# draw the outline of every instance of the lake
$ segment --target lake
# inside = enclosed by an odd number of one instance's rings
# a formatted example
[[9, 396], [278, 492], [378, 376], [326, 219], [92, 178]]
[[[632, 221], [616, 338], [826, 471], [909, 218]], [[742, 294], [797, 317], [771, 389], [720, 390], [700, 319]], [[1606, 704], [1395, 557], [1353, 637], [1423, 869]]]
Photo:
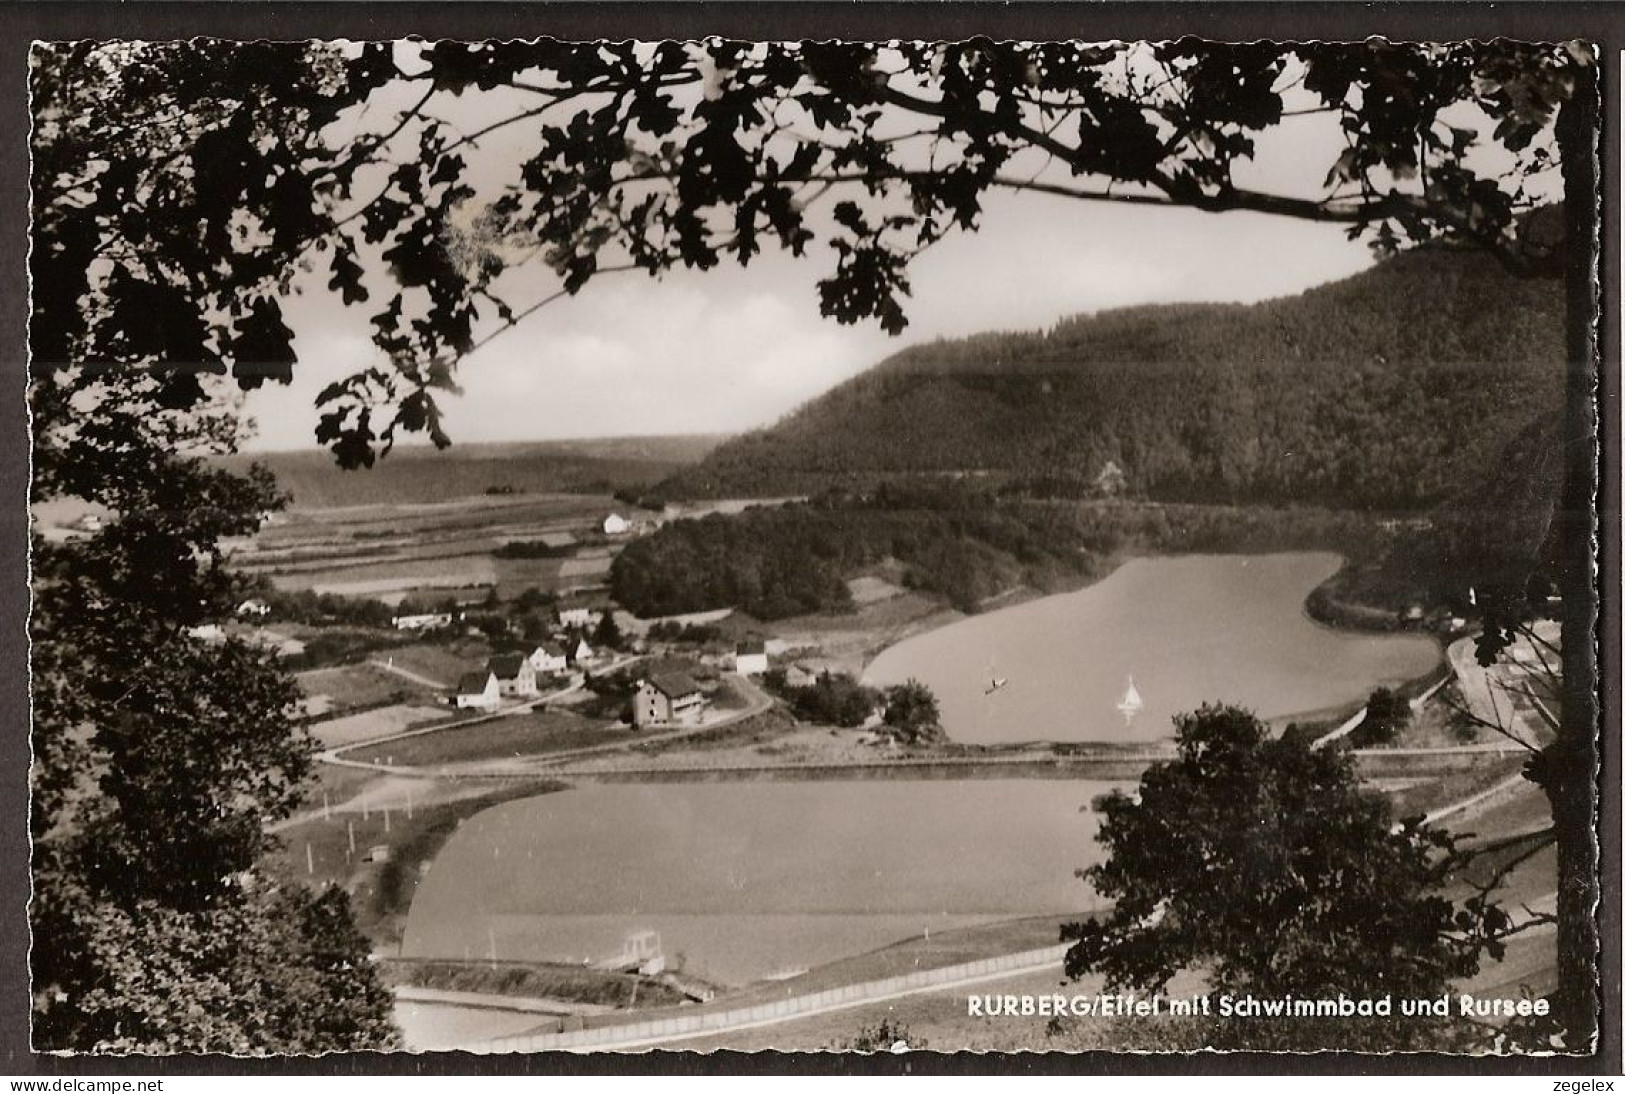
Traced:
[[[1272, 555], [1170, 557], [1133, 559], [1093, 586], [972, 617], [904, 641], [884, 651], [864, 672], [867, 683], [889, 686], [916, 677], [936, 693], [947, 733], [957, 741], [992, 744], [1034, 740], [1124, 742], [1155, 741], [1172, 736], [1171, 717], [1212, 700], [1240, 704], [1269, 719], [1323, 710], [1363, 699], [1377, 685], [1394, 685], [1430, 672], [1440, 661], [1439, 645], [1427, 635], [1347, 633], [1318, 624], [1304, 612], [1305, 597], [1342, 564], [1335, 554], [1298, 552]], [[1117, 709], [1131, 676], [1145, 705], [1130, 723]], [[994, 677], [1008, 682], [989, 693]]]
[[1110, 784], [1075, 780], [741, 782], [588, 786], [493, 807], [464, 823], [437, 856], [413, 900], [402, 946], [406, 956], [580, 962], [615, 956], [629, 932], [658, 930], [668, 962], [681, 956], [686, 971], [717, 983], [739, 984], [807, 968], [933, 931], [1025, 916], [1080, 912], [1095, 906], [1092, 893], [1073, 871], [1097, 861], [1096, 819], [1088, 807]]

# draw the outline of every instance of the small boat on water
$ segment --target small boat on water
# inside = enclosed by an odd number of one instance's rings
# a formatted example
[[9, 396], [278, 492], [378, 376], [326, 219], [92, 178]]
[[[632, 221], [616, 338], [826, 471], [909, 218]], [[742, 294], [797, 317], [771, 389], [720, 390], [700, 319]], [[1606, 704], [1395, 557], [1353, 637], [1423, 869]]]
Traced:
[[995, 676], [990, 679], [990, 683], [985, 690], [984, 695], [990, 695], [1008, 685], [1008, 678]]
[[1131, 723], [1134, 717], [1140, 712], [1144, 705], [1143, 700], [1134, 682], [1132, 675], [1130, 674], [1126, 690], [1116, 708], [1125, 716], [1125, 721]]

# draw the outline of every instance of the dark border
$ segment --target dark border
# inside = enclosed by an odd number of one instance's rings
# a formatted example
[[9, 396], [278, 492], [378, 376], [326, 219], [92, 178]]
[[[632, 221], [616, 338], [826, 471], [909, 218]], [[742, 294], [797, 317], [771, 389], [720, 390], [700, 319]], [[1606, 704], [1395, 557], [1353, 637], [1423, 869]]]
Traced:
[[[767, 1073], [848, 1074], [1621, 1074], [1620, 469], [1620, 50], [1625, 47], [1625, 8], [1601, 3], [1062, 3], [707, 3], [544, 3], [50, 3], [0, 4], [0, 412], [0, 620], [0, 964], [0, 1073], [59, 1075], [352, 1074], [482, 1075]], [[26, 627], [28, 430], [23, 398], [27, 231], [27, 46], [37, 38], [398, 38], [410, 34], [427, 37], [690, 38], [715, 34], [743, 38], [1169, 38], [1191, 35], [1227, 40], [1524, 38], [1538, 40], [1585, 38], [1600, 46], [1603, 75], [1600, 420], [1603, 445], [1598, 499], [1601, 686], [1602, 1040], [1594, 1057], [1505, 1059], [1410, 1055], [1220, 1056], [909, 1054], [905, 1057], [658, 1052], [641, 1055], [476, 1056], [467, 1054], [333, 1056], [303, 1059], [241, 1060], [227, 1057], [109, 1058], [39, 1056], [29, 1052], [26, 900], [29, 889], [27, 821], [28, 720]]]

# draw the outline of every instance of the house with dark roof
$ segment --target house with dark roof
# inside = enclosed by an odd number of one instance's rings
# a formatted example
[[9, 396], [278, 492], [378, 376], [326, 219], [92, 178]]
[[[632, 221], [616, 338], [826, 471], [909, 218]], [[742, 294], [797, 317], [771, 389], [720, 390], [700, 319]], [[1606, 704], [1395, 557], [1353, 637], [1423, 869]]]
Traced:
[[691, 725], [697, 723], [706, 705], [706, 699], [699, 687], [690, 677], [681, 673], [659, 673], [639, 681], [633, 704], [633, 721], [636, 726]]
[[549, 641], [539, 644], [527, 658], [529, 664], [536, 674], [561, 673], [567, 671], [568, 659], [566, 649], [557, 643]]
[[500, 686], [496, 676], [488, 670], [476, 672], [465, 673], [459, 680], [454, 696], [454, 705], [460, 709], [476, 709], [491, 710], [497, 707], [500, 701]]
[[758, 638], [749, 638], [737, 644], [735, 655], [735, 671], [742, 676], [761, 675], [769, 669], [765, 642]]
[[539, 694], [536, 671], [529, 659], [522, 653], [504, 653], [492, 657], [487, 664], [488, 671], [497, 678], [501, 695], [522, 698], [534, 697]]

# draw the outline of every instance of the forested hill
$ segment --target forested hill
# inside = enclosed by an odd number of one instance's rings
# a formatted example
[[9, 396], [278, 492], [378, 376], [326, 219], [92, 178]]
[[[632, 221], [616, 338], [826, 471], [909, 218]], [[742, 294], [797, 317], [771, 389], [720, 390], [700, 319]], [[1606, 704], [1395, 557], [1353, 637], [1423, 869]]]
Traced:
[[1073, 496], [1090, 492], [1109, 462], [1120, 468], [1125, 494], [1171, 501], [1260, 502], [1403, 508], [1431, 505], [1458, 492], [1533, 419], [1559, 404], [1563, 345], [1561, 284], [1513, 278], [1480, 252], [1429, 248], [1400, 255], [1349, 279], [1260, 304], [1146, 306], [1065, 320], [1049, 332], [988, 334], [912, 347], [799, 409], [774, 427], [735, 438], [662, 485], [667, 497], [787, 495], [912, 474], [977, 473], [1035, 493]]

